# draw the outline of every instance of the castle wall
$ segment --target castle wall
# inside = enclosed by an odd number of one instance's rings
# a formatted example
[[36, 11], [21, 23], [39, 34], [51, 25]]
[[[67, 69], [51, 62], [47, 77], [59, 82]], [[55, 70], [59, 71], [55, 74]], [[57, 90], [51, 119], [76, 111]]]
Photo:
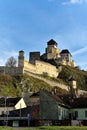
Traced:
[[48, 63], [36, 60], [35, 63], [36, 64], [32, 64], [30, 63], [26, 60], [24, 60], [24, 67], [6, 67], [4, 66], [0, 67], [0, 74], [16, 75], [21, 75], [26, 71], [28, 71], [36, 74], [40, 74], [47, 75], [53, 77], [57, 77], [59, 73], [58, 69], [54, 66]]
[[27, 61], [24, 61], [24, 71], [28, 71], [36, 74], [40, 74], [47, 75], [53, 77], [57, 77], [59, 73], [57, 68], [54, 66], [48, 63], [36, 60], [35, 63], [35, 65], [32, 64]]
[[24, 60], [24, 71], [28, 71], [34, 73], [36, 73], [36, 66], [35, 65], [30, 63], [26, 60]]
[[1, 66], [0, 69], [0, 74], [4, 74], [13, 75], [22, 75], [23, 73], [23, 68], [21, 67], [9, 67]]
[[54, 66], [48, 63], [40, 61], [36, 61], [35, 66], [36, 64], [36, 73], [41, 74], [46, 74], [52, 77], [57, 77], [59, 73], [57, 68]]

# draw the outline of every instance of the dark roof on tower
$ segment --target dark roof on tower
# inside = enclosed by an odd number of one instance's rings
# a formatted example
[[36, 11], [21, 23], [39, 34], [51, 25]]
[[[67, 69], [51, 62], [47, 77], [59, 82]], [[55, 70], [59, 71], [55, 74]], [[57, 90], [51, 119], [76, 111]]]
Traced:
[[19, 53], [24, 53], [24, 51], [22, 50], [20, 50]]
[[68, 49], [65, 49], [61, 51], [60, 54], [64, 54], [67, 53], [71, 55], [71, 54]]
[[56, 45], [57, 47], [57, 42], [54, 40], [52, 39], [48, 41], [47, 44], [48, 45]]

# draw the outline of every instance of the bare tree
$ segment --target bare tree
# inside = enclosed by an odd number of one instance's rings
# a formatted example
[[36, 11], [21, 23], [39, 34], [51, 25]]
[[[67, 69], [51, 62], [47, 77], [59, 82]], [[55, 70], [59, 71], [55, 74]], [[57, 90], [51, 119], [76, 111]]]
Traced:
[[16, 60], [13, 56], [9, 58], [8, 59], [5, 65], [5, 66], [10, 67], [16, 67], [17, 60], [16, 62]]

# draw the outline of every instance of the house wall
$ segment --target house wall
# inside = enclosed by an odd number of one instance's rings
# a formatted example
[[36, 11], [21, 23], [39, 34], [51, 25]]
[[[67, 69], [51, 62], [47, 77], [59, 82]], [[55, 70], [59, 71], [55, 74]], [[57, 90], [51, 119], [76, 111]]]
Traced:
[[44, 93], [45, 92], [40, 92], [40, 119], [54, 120], [55, 120], [59, 119], [58, 112], [57, 102], [51, 97]]
[[15, 109], [13, 108], [15, 107], [0, 107], [0, 116], [4, 111], [4, 113], [8, 112]]
[[76, 110], [78, 113], [78, 117], [75, 119], [80, 120], [87, 120], [87, 116], [85, 116], [85, 110], [87, 113], [87, 108], [75, 108], [77, 109], [73, 109], [71, 110], [74, 116]]
[[68, 109], [64, 107], [58, 106], [59, 111], [60, 109], [59, 120], [68, 119], [69, 119], [69, 109]]
[[46, 92], [41, 91], [40, 94], [40, 119], [55, 120], [62, 120], [68, 118], [69, 114], [68, 113], [68, 109], [60, 105], [59, 106], [60, 102], [56, 101], [56, 99], [55, 99], [48, 94], [44, 93]]
[[30, 97], [29, 104], [30, 106], [39, 104], [40, 100], [39, 102], [40, 99], [39, 96], [35, 97], [37, 96], [33, 97]]
[[19, 109], [27, 107], [25, 103], [23, 97], [15, 106], [14, 108], [17, 109]]

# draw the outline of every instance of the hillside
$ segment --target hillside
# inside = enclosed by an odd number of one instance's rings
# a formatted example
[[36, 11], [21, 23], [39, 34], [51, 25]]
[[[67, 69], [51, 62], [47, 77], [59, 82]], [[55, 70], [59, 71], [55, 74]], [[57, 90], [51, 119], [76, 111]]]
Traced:
[[[32, 92], [36, 92], [40, 90], [40, 89], [44, 89], [50, 91], [54, 88], [53, 87], [44, 81], [40, 79], [36, 78], [34, 78], [35, 76], [33, 77], [26, 74], [22, 75], [24, 76], [17, 76], [13, 77], [8, 75], [0, 75], [0, 96], [10, 96], [14, 97], [17, 96], [21, 96], [22, 92], [26, 93], [32, 91]], [[57, 92], [62, 93], [67, 93], [67, 91], [65, 90], [60, 89], [62, 88], [57, 88]], [[48, 78], [46, 79], [49, 80], [47, 79], [52, 80], [51, 78], [47, 77], [44, 77], [44, 79]], [[39, 78], [39, 75], [38, 76]]]
[[69, 66], [62, 66], [62, 70], [59, 75], [58, 78], [61, 79], [68, 84], [68, 81], [69, 77], [72, 77], [70, 76], [74, 77], [74, 78], [77, 82], [77, 88], [84, 90], [87, 90], [87, 72], [85, 71], [74, 68], [73, 68]]
[[[84, 71], [74, 68], [67, 66], [62, 66], [62, 70], [59, 75], [56, 79], [54, 78], [53, 78], [46, 76], [44, 78], [44, 75], [36, 75], [25, 74], [22, 76], [14, 76], [14, 77], [7, 75], [0, 75], [0, 96], [21, 96], [22, 92], [26, 92], [24, 93], [31, 91], [36, 92], [40, 90], [41, 89], [45, 89], [49, 91], [51, 91], [53, 88], [52, 84], [53, 82], [54, 86], [57, 86], [57, 92], [60, 93], [67, 93], [67, 91], [60, 88], [60, 86], [58, 89], [58, 84], [63, 84], [68, 85], [68, 81], [69, 77], [73, 76], [77, 82], [77, 88], [84, 90], [87, 90], [87, 72], [85, 71]], [[50, 63], [56, 65], [57, 67], [60, 65], [53, 61], [50, 61]], [[38, 78], [36, 77], [38, 76]]]
[[57, 79], [58, 80], [62, 82], [64, 84], [68, 84], [68, 79], [72, 76], [77, 82], [77, 88], [84, 90], [87, 90], [87, 71], [81, 70], [80, 69], [68, 66], [65, 66], [58, 63], [54, 60], [48, 60], [50, 61], [45, 61], [50, 63], [51, 63], [51, 64], [56, 66], [58, 68], [60, 66], [62, 66], [62, 70], [59, 75]]

